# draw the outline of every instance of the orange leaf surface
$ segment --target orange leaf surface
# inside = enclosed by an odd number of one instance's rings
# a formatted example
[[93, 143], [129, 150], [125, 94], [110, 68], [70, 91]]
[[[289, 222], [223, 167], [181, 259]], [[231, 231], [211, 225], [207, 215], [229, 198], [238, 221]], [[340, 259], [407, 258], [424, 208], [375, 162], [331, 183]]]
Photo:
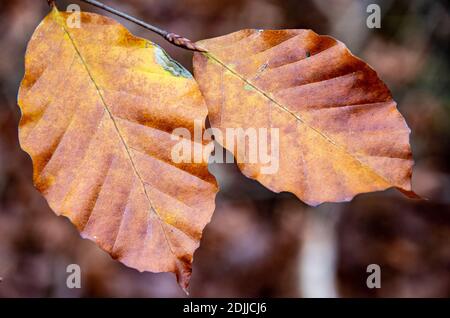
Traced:
[[21, 146], [32, 157], [35, 187], [44, 195], [52, 209], [59, 215], [67, 216], [79, 230], [83, 237], [91, 239], [121, 262], [140, 271], [175, 272], [182, 288], [188, 287], [193, 253], [199, 245], [202, 232], [212, 215], [217, 187], [214, 177], [209, 174], [206, 162], [194, 164], [175, 164], [171, 157], [171, 148], [177, 141], [172, 140], [172, 129], [180, 127], [194, 130], [194, 120], [205, 121], [207, 110], [196, 82], [186, 70], [169, 58], [161, 48], [146, 40], [134, 37], [122, 26], [113, 20], [96, 14], [81, 13], [81, 28], [67, 26], [69, 14], [60, 12], [55, 8], [43, 21], [34, 33], [27, 50], [25, 76], [20, 88], [18, 102], [22, 112], [19, 133]]
[[[351, 54], [345, 45], [328, 36], [320, 36], [309, 30], [283, 30], [275, 31], [253, 30], [243, 30], [231, 34], [198, 42], [199, 46], [206, 49], [208, 53], [194, 53], [194, 73], [207, 104], [212, 127], [220, 129], [225, 137], [226, 128], [277, 128], [279, 132], [279, 167], [276, 174], [262, 173], [263, 163], [237, 162], [245, 175], [258, 181], [275, 192], [289, 191], [311, 206], [325, 202], [350, 201], [356, 194], [396, 187], [406, 194], [415, 195], [411, 190], [411, 178], [413, 162], [409, 142], [410, 130], [398, 110], [389, 90], [368, 65]], [[222, 145], [236, 155], [236, 146], [224, 138]]]

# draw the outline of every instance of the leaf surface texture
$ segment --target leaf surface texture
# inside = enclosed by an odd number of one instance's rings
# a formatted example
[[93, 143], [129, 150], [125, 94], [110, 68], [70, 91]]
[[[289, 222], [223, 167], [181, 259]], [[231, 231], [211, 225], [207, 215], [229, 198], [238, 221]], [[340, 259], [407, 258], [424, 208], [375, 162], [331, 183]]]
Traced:
[[[357, 194], [395, 187], [410, 196], [415, 196], [411, 190], [412, 158], [409, 142], [410, 131], [387, 87], [367, 64], [353, 55], [342, 43], [328, 36], [320, 36], [310, 30], [255, 30], [249, 29], [198, 42], [209, 53], [194, 53], [194, 73], [207, 104], [211, 126], [220, 129], [225, 137], [227, 128], [279, 128], [279, 170], [273, 174], [260, 172], [264, 163], [237, 162], [244, 175], [257, 180], [275, 192], [289, 191], [311, 206], [325, 202], [349, 201]], [[225, 138], [220, 143], [236, 155], [236, 147]]]
[[[217, 186], [214, 178], [208, 171], [206, 162], [194, 164], [175, 164], [171, 157], [171, 150], [176, 141], [171, 138], [173, 129], [183, 127], [193, 132], [195, 119], [204, 124], [207, 110], [197, 84], [190, 74], [155, 44], [132, 35], [121, 25], [113, 20], [96, 14], [81, 13], [81, 28], [68, 27], [69, 13], [63, 13], [54, 8], [36, 30], [29, 44], [26, 56], [25, 74], [18, 97], [22, 115], [19, 132], [21, 147], [32, 157], [34, 172], [34, 183], [56, 213], [68, 217], [84, 237], [92, 240], [118, 260], [141, 271], [175, 272], [181, 287], [186, 288], [190, 279], [193, 254], [198, 246], [204, 228], [212, 216]], [[184, 140], [193, 145], [194, 140]]]

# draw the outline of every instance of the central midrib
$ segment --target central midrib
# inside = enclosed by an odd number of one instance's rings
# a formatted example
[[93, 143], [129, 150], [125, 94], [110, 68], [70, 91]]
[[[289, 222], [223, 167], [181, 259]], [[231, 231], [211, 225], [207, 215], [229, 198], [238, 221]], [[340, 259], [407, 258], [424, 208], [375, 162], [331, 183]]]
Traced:
[[242, 76], [240, 74], [223, 62], [220, 59], [210, 52], [204, 52], [203, 54], [208, 58], [210, 58], [219, 64], [235, 76], [250, 86], [256, 91], [261, 94], [275, 104], [278, 108], [294, 117], [297, 120], [303, 124], [308, 128], [312, 130], [331, 144], [342, 151], [348, 156], [357, 162], [364, 168], [370, 171], [370, 172], [389, 185], [393, 186], [391, 182], [378, 172], [368, 165], [364, 163], [359, 159], [357, 158], [344, 147], [340, 145], [333, 140], [324, 133], [316, 128], [310, 125], [297, 114], [276, 100], [264, 91]]

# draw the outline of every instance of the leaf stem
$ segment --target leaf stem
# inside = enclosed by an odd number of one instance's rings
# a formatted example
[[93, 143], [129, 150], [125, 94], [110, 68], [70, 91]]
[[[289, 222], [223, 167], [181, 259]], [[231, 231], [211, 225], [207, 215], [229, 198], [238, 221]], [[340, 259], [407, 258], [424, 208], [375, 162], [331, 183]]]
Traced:
[[[181, 48], [189, 50], [194, 51], [206, 52], [207, 51], [199, 47], [192, 41], [175, 33], [166, 31], [136, 18], [130, 15], [112, 7], [95, 0], [79, 0], [82, 2], [87, 3], [101, 9], [116, 15], [134, 23], [161, 36], [166, 40], [172, 44]], [[50, 6], [55, 6], [55, 0], [46, 0]]]

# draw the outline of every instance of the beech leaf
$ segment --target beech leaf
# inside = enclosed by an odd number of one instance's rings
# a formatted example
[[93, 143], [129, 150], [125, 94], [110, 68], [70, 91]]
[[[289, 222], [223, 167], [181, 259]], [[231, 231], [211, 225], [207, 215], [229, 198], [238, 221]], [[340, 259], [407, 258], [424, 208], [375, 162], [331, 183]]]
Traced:
[[132, 35], [120, 24], [104, 16], [82, 12], [80, 28], [68, 26], [69, 13], [59, 12], [55, 7], [37, 28], [29, 44], [25, 60], [25, 75], [21, 85], [18, 100], [22, 113], [19, 132], [21, 146], [30, 156], [33, 162], [35, 187], [45, 196], [54, 213], [68, 217], [84, 237], [94, 241], [114, 258], [140, 271], [163, 272], [175, 272], [181, 286], [186, 290], [190, 277], [193, 254], [199, 245], [202, 232], [212, 215], [217, 187], [214, 177], [208, 172], [207, 163], [175, 164], [171, 157], [171, 148], [177, 141], [171, 139], [173, 129], [183, 127], [192, 132], [196, 120], [204, 125], [207, 110], [197, 84], [190, 74], [155, 44]]
[[[274, 192], [289, 191], [305, 202], [314, 206], [324, 202], [350, 201], [357, 194], [395, 187], [411, 197], [416, 196], [411, 190], [411, 178], [413, 162], [409, 141], [410, 131], [404, 119], [397, 109], [391, 93], [372, 68], [356, 57], [340, 42], [328, 36], [320, 36], [310, 30], [258, 30], [248, 29], [196, 43], [208, 53], [194, 53], [194, 73], [207, 104], [211, 126], [221, 131], [224, 137], [228, 128], [276, 128], [279, 132], [279, 167], [276, 173], [262, 173], [263, 163], [237, 162], [244, 175], [259, 181]], [[236, 155], [235, 141], [217, 139], [222, 145]]]

